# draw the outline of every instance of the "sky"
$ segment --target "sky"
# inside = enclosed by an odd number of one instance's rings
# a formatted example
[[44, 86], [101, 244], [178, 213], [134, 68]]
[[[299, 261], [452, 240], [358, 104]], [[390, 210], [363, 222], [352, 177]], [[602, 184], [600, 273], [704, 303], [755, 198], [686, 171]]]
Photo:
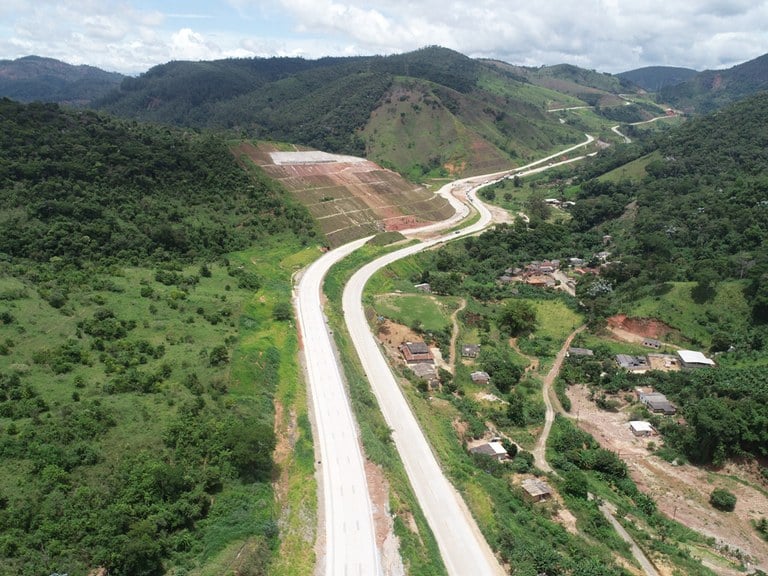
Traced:
[[126, 74], [138, 74], [169, 60], [210, 60], [231, 57], [298, 56], [311, 59], [327, 56], [383, 55], [406, 52], [430, 45], [448, 47], [474, 58], [493, 58], [520, 65], [535, 66], [565, 63], [613, 74], [650, 65], [682, 66], [698, 70], [727, 68], [768, 53], [768, 0], [457, 0], [163, 0], [2, 0], [0, 7], [0, 60], [32, 55], [55, 58], [73, 64], [87, 64]]

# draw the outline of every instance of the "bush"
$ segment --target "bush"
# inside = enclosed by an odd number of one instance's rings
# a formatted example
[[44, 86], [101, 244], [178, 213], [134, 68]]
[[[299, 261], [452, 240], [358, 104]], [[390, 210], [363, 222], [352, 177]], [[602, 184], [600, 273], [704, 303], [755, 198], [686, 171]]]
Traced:
[[729, 512], [734, 510], [737, 500], [736, 496], [732, 493], [724, 489], [718, 489], [713, 490], [710, 496], [709, 503], [716, 509]]

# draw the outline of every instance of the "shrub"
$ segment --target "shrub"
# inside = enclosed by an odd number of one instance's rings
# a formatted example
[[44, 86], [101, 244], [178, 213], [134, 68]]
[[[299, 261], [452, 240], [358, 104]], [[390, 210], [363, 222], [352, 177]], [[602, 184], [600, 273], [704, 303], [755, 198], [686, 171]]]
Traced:
[[729, 512], [734, 510], [737, 500], [736, 496], [727, 490], [718, 488], [712, 491], [708, 502], [716, 509]]

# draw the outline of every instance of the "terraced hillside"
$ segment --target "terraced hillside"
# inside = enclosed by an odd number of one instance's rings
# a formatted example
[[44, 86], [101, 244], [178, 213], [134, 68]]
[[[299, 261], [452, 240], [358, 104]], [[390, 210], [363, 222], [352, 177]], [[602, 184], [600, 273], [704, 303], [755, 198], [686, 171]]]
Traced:
[[391, 231], [414, 227], [427, 222], [445, 219], [452, 214], [452, 209], [445, 199], [407, 181], [396, 173], [382, 168], [373, 162], [357, 157], [330, 154], [318, 151], [294, 149], [289, 151], [279, 150], [274, 145], [241, 143], [233, 151], [241, 162], [253, 162], [274, 179], [279, 181], [295, 198], [307, 207], [331, 246], [337, 246], [361, 237], [383, 231]]

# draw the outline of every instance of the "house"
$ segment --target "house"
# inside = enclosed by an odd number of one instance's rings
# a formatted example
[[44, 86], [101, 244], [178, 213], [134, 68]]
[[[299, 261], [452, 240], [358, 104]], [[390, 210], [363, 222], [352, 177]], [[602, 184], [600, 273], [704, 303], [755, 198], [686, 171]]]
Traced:
[[668, 400], [664, 394], [643, 389], [638, 388], [636, 391], [639, 401], [645, 405], [649, 410], [655, 413], [661, 413], [667, 415], [672, 415], [676, 413], [676, 407]]
[[464, 344], [461, 348], [461, 356], [467, 358], [477, 358], [479, 354], [480, 350], [480, 344]]
[[585, 265], [585, 261], [581, 258], [576, 257], [572, 257], [570, 258], [569, 259], [569, 264], [573, 267], [580, 267]]
[[646, 356], [635, 356], [624, 354], [618, 354], [615, 358], [618, 366], [628, 371], [641, 373], [646, 371], [650, 368]]
[[425, 363], [416, 363], [409, 366], [412, 372], [418, 377], [426, 381], [430, 389], [434, 389], [438, 387], [440, 383], [436, 368], [433, 364]]
[[431, 293], [431, 287], [429, 283], [421, 283], [419, 284], [413, 285], [415, 289], [421, 292], [427, 293]]
[[546, 501], [552, 497], [552, 491], [546, 482], [536, 478], [529, 478], [522, 481], [522, 486], [525, 492], [526, 497], [531, 501], [536, 502]]
[[416, 363], [434, 363], [434, 357], [425, 342], [406, 342], [400, 346], [400, 350], [407, 364]]
[[508, 459], [508, 453], [501, 443], [497, 441], [490, 441], [490, 442], [470, 448], [470, 452], [474, 454], [481, 454], [492, 457], [499, 461], [506, 460]]
[[561, 205], [561, 201], [559, 199], [553, 198], [548, 198], [544, 200], [545, 203], [552, 206], [559, 206]]
[[555, 285], [555, 281], [552, 277], [543, 275], [531, 275], [526, 279], [526, 283], [532, 286], [545, 287], [551, 287]]
[[642, 341], [642, 345], [651, 348], [655, 349], [659, 349], [662, 343], [658, 340], [650, 338], [646, 338]]
[[682, 368], [687, 370], [708, 367], [715, 367], [715, 362], [707, 357], [701, 352], [689, 350], [678, 350], [677, 353], [680, 359]]
[[594, 356], [594, 352], [590, 349], [575, 347], [570, 347], [567, 352], [565, 356]]
[[488, 373], [483, 371], [476, 371], [471, 373], [471, 378], [474, 383], [480, 384], [484, 385], [489, 383], [490, 377]]
[[655, 432], [652, 426], [649, 422], [643, 421], [629, 421], [629, 427], [633, 434], [637, 437], [644, 437], [652, 435]]

